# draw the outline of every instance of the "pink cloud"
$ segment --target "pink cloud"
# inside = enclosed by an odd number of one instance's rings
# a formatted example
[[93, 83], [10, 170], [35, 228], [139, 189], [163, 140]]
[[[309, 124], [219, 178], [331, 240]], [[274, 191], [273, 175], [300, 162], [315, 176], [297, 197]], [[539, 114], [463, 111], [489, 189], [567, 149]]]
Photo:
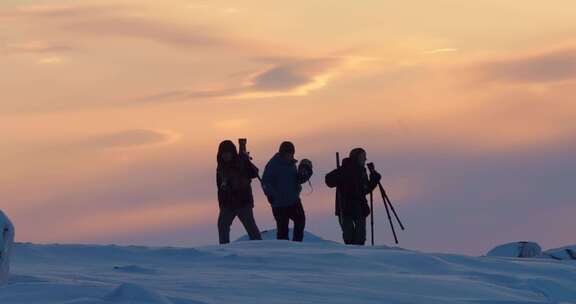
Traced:
[[226, 49], [231, 48], [237, 51], [241, 49], [252, 49], [257, 44], [232, 37], [207, 26], [184, 24], [159, 19], [143, 14], [137, 7], [122, 5], [101, 4], [97, 5], [91, 4], [46, 4], [42, 5], [24, 5], [13, 8], [0, 10], [0, 19], [28, 22], [29, 27], [63, 33], [73, 34], [75, 39], [79, 40], [86, 39], [86, 35], [107, 38], [113, 37], [120, 38], [133, 38], [152, 41], [159, 43], [183, 48], [198, 47], [220, 47]]
[[162, 92], [139, 99], [136, 101], [153, 102], [178, 101], [211, 98], [256, 98], [269, 97], [300, 96], [307, 95], [311, 92], [325, 87], [331, 79], [355, 61], [355, 58], [337, 57], [327, 57], [323, 58], [307, 58], [284, 60], [279, 60], [266, 68], [250, 75], [243, 82], [245, 83], [235, 87], [211, 90], [200, 90], [184, 89]]
[[553, 51], [543, 52], [528, 56], [499, 59], [484, 62], [472, 67], [482, 80], [513, 83], [546, 83], [576, 79], [576, 48], [566, 48]]
[[3, 48], [0, 48], [0, 52], [1, 51], [7, 54], [36, 54], [55, 53], [59, 53], [68, 52], [76, 50], [76, 48], [70, 44], [62, 43], [54, 43], [39, 41], [25, 43], [8, 45]]

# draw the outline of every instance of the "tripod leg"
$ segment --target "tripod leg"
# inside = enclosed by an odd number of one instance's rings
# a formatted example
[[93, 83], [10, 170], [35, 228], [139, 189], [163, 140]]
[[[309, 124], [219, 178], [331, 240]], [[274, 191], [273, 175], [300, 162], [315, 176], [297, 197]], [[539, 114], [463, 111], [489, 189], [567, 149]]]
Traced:
[[371, 225], [371, 245], [374, 246], [374, 217], [373, 198], [373, 192], [370, 192], [370, 207]]
[[385, 201], [387, 202], [391, 209], [394, 215], [402, 230], [405, 230], [405, 228], [399, 217], [396, 212], [393, 206], [382, 185], [380, 184], [379, 183], [380, 190], [383, 196]]
[[386, 196], [383, 188], [379, 183], [380, 187], [380, 190], [387, 215], [390, 225], [395, 241], [396, 245], [397, 244], [399, 243], [397, 237], [395, 230], [390, 214], [388, 206], [386, 199]]

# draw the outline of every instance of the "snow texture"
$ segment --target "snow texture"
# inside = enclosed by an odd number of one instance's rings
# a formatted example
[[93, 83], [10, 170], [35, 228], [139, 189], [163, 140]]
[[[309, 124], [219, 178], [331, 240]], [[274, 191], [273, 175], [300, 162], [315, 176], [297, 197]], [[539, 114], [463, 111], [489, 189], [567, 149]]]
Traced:
[[14, 226], [6, 215], [0, 210], [0, 285], [5, 284], [8, 280], [9, 275], [10, 271], [10, 260], [11, 250], [13, 245], [15, 234]]
[[298, 242], [265, 240], [240, 242], [225, 245], [194, 248], [156, 248], [136, 246], [55, 245], [15, 244], [13, 254], [13, 273], [7, 285], [0, 287], [0, 303], [19, 304], [123, 304], [136, 303], [141, 304], [268, 303], [412, 303], [439, 304], [466, 303], [471, 304], [576, 303], [576, 261], [546, 258], [476, 257], [451, 254], [417, 252], [398, 248], [349, 246], [331, 242]]
[[522, 241], [518, 242], [514, 242], [501, 245], [496, 247], [487, 253], [487, 256], [507, 257], [530, 258], [535, 257], [541, 255], [542, 251], [541, 246], [534, 242], [529, 242]]
[[135, 284], [126, 283], [122, 284], [105, 297], [105, 300], [115, 303], [121, 303], [125, 302], [130, 303], [155, 304], [171, 304], [172, 302], [162, 295], [154, 291], [145, 288]]

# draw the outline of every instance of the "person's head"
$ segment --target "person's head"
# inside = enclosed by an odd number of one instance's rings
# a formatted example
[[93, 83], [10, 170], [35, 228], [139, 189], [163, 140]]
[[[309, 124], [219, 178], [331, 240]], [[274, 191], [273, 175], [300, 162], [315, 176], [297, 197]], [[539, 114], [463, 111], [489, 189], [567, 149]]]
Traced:
[[279, 148], [279, 153], [282, 158], [289, 161], [294, 160], [295, 148], [294, 144], [288, 141], [286, 141], [282, 143]]
[[219, 146], [218, 151], [217, 159], [218, 163], [222, 163], [222, 162], [226, 163], [231, 161], [235, 159], [238, 155], [237, 149], [235, 145], [232, 141], [228, 140], [224, 140], [226, 141], [221, 142]]
[[356, 148], [352, 150], [351, 151], [349, 156], [351, 160], [351, 161], [361, 166], [365, 166], [367, 158], [365, 150], [361, 148]]

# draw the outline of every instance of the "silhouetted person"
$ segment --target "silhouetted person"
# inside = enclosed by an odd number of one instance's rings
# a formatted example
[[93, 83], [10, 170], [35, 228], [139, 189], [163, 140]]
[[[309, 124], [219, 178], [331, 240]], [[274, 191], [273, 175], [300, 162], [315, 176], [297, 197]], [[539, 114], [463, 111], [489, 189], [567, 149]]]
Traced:
[[356, 148], [351, 151], [348, 158], [343, 159], [341, 167], [334, 170], [326, 175], [325, 180], [327, 186], [332, 188], [336, 186], [339, 199], [337, 200], [335, 213], [339, 217], [339, 221], [343, 232], [343, 239], [345, 244], [364, 245], [366, 238], [366, 217], [371, 213], [366, 197], [370, 192], [374, 190], [381, 178], [380, 174], [376, 172], [370, 174], [370, 178], [368, 177], [365, 166], [366, 162], [366, 152], [361, 148]]
[[260, 232], [255, 222], [253, 212], [254, 202], [251, 184], [252, 179], [258, 177], [258, 169], [252, 164], [248, 155], [244, 154], [238, 154], [236, 147], [232, 141], [227, 140], [220, 143], [218, 151], [217, 160], [218, 164], [216, 178], [218, 190], [218, 198], [220, 210], [218, 221], [219, 239], [220, 244], [224, 244], [229, 243], [230, 228], [236, 216], [239, 218], [246, 230], [251, 240], [261, 240]]
[[309, 180], [313, 173], [311, 163], [307, 160], [303, 160], [298, 168], [296, 166], [297, 161], [294, 159], [295, 149], [294, 145], [290, 142], [284, 142], [280, 145], [279, 152], [267, 163], [262, 179], [266, 195], [272, 207], [273, 213], [277, 226], [277, 239], [282, 239], [287, 240], [289, 237], [289, 220], [294, 221], [293, 236], [293, 241], [303, 241], [305, 223], [305, 214], [300, 197], [302, 188], [301, 184]]

